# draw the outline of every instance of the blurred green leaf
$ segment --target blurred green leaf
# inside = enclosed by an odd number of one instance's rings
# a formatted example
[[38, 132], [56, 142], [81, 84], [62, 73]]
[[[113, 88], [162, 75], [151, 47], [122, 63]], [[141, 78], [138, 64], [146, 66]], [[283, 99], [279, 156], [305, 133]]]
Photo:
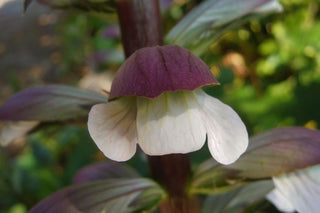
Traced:
[[13, 206], [10, 208], [8, 213], [27, 213], [27, 209], [25, 205], [24, 207], [24, 205], [20, 203], [21, 204], [17, 204]]

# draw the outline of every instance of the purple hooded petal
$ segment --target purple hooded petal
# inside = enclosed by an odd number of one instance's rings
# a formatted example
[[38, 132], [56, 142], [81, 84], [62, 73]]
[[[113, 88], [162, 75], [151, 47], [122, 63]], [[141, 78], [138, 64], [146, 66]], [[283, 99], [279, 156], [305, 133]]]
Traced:
[[137, 51], [129, 57], [125, 63], [119, 69], [113, 82], [110, 95], [110, 99], [116, 98], [122, 96], [128, 96], [132, 95], [142, 97], [154, 98], [168, 91], [193, 90], [203, 86], [219, 84], [206, 64], [199, 58], [184, 48], [174, 45], [170, 45], [166, 46], [159, 46], [143, 48]]

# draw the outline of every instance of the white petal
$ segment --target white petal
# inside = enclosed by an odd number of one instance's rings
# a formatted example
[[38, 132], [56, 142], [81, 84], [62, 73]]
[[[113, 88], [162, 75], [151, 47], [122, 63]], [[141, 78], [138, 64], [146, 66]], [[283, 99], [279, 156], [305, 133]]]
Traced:
[[273, 190], [267, 194], [267, 199], [275, 205], [280, 211], [285, 212], [295, 212], [295, 210], [291, 203], [288, 201], [286, 197], [282, 195], [280, 191], [276, 189]]
[[315, 166], [292, 173], [273, 178], [274, 183], [276, 187], [290, 202], [294, 208], [296, 210], [301, 213], [319, 213], [320, 199], [320, 165]]
[[198, 94], [200, 104], [202, 107], [202, 117], [206, 127], [208, 138], [208, 142], [209, 150], [212, 155], [219, 163], [226, 164], [230, 164], [234, 162], [239, 158], [242, 153], [244, 153], [248, 145], [248, 134], [246, 128], [244, 124], [236, 112], [232, 108], [216, 99], [208, 95], [201, 90], [196, 90], [197, 96]]
[[100, 150], [109, 158], [116, 161], [125, 161], [131, 158], [135, 154], [137, 141], [135, 120], [136, 118], [136, 101], [132, 98], [125, 97], [105, 104], [98, 104], [93, 106], [89, 114], [88, 122], [88, 126], [89, 132], [91, 136]]
[[199, 107], [194, 93], [189, 91], [182, 91], [180, 92], [167, 92], [154, 99], [138, 98], [137, 129], [139, 141], [139, 144], [144, 152], [150, 155], [161, 155], [175, 153], [186, 153], [198, 150], [205, 144], [206, 131], [200, 116]]

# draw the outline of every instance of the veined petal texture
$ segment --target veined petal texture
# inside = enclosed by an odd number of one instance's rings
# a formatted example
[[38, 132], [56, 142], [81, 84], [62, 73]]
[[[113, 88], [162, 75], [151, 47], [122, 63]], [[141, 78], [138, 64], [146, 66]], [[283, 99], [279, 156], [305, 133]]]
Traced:
[[198, 95], [197, 96], [200, 104], [202, 108], [202, 118], [205, 124], [208, 138], [208, 142], [209, 150], [212, 155], [219, 163], [226, 164], [230, 164], [236, 161], [245, 151], [248, 145], [248, 134], [245, 126], [241, 119], [235, 111], [230, 107], [217, 99], [212, 97], [208, 95], [204, 92], [199, 89], [194, 92]]
[[150, 155], [159, 155], [177, 153], [188, 153], [200, 149], [205, 142], [206, 134], [204, 125], [202, 121], [198, 103], [194, 93], [190, 91], [181, 91], [179, 92], [167, 92], [154, 99], [142, 98], [137, 98], [137, 129], [139, 141], [139, 144], [144, 152]]
[[285, 198], [291, 203], [295, 210], [301, 213], [319, 213], [320, 195], [320, 165], [316, 165], [308, 168], [300, 170], [296, 172], [283, 175], [273, 178], [274, 183], [276, 187]]
[[93, 106], [89, 114], [88, 122], [88, 126], [89, 132], [94, 141], [100, 150], [109, 158], [116, 161], [125, 161], [131, 158], [135, 154], [136, 150], [137, 139], [136, 130], [136, 103], [135, 98], [131, 97], [126, 97], [104, 104], [100, 104]]

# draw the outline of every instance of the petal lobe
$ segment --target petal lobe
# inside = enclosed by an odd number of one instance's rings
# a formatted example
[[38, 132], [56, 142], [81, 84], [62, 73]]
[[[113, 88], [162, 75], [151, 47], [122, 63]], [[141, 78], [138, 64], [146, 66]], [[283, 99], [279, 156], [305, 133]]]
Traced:
[[236, 112], [230, 107], [217, 99], [210, 96], [206, 94], [201, 89], [195, 91], [199, 98], [198, 98], [200, 106], [202, 106], [202, 118], [205, 124], [208, 138], [208, 142], [209, 150], [212, 155], [219, 163], [226, 164], [230, 164], [236, 161], [245, 151], [248, 145], [248, 134], [246, 128], [244, 124]]
[[89, 132], [94, 141], [100, 150], [109, 158], [116, 161], [125, 161], [131, 158], [135, 154], [136, 150], [137, 139], [136, 130], [136, 102], [134, 98], [129, 98], [127, 97], [104, 104], [98, 104], [93, 106], [89, 114], [88, 122], [88, 126]]

